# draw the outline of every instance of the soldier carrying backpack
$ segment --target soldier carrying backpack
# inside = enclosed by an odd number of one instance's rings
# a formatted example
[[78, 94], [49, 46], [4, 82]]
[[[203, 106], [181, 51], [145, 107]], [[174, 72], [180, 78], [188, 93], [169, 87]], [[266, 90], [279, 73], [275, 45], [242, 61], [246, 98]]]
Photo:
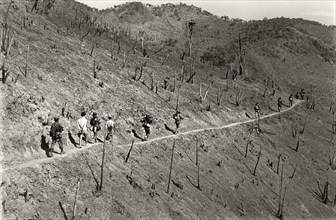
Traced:
[[63, 127], [59, 122], [59, 118], [57, 115], [54, 119], [54, 123], [51, 126], [50, 133], [51, 139], [52, 137], [52, 142], [48, 152], [47, 153], [48, 157], [53, 157], [53, 154], [54, 146], [57, 142], [58, 143], [61, 151], [61, 154], [65, 154], [65, 153], [63, 149], [62, 135]]
[[257, 102], [254, 108], [255, 114], [255, 116], [259, 122], [260, 116], [260, 107], [258, 102]]
[[150, 126], [151, 122], [152, 124], [152, 116], [148, 115], [147, 115], [141, 120], [142, 124], [142, 125], [145, 131], [145, 137], [143, 138], [143, 142], [144, 141], [148, 140], [150, 133], [151, 124]]
[[289, 101], [289, 106], [291, 107], [293, 104], [293, 96], [291, 93], [288, 99]]
[[304, 99], [305, 92], [303, 88], [300, 92], [300, 96], [301, 100], [305, 100]]
[[259, 125], [260, 119], [260, 107], [258, 102], [257, 102], [254, 108], [255, 114], [255, 118], [256, 116], [257, 121], [258, 131], [260, 129]]
[[282, 100], [280, 96], [277, 101], [278, 111], [280, 112], [282, 107], [282, 103], [283, 105]]
[[101, 130], [100, 123], [100, 121], [98, 117], [96, 112], [93, 113], [93, 117], [90, 121], [90, 125], [92, 126], [92, 129], [94, 136], [93, 138], [95, 143], [97, 143], [97, 141], [98, 131]]
[[176, 127], [175, 134], [179, 133], [178, 132], [179, 127], [181, 122], [182, 119], [183, 121], [183, 117], [181, 116], [181, 112], [177, 111], [173, 116], [173, 118], [175, 121]]

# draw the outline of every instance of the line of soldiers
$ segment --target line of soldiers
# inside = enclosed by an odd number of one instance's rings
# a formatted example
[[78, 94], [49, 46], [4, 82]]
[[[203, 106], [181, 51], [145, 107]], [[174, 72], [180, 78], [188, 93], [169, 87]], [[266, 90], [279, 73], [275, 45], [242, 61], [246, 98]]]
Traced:
[[[79, 148], [83, 147], [82, 146], [83, 139], [85, 143], [84, 146], [88, 145], [87, 144], [87, 139], [89, 130], [93, 132], [93, 142], [97, 144], [98, 133], [101, 129], [101, 123], [96, 112], [93, 112], [92, 119], [91, 117], [90, 123], [91, 127], [89, 128], [87, 123], [88, 121], [86, 118], [86, 112], [81, 112], [81, 118], [77, 122], [79, 142]], [[51, 125], [50, 134], [52, 141], [47, 152], [47, 157], [53, 157], [54, 146], [57, 142], [61, 151], [61, 154], [65, 154], [62, 138], [62, 133], [64, 129], [62, 125], [60, 124], [58, 115], [54, 119], [54, 123]], [[145, 142], [149, 138], [152, 121], [153, 121], [151, 115], [147, 115], [141, 119], [142, 126], [145, 131], [145, 137], [141, 139]], [[115, 124], [112, 120], [112, 116], [110, 114], [106, 123], [105, 129], [106, 127], [106, 133], [105, 140], [108, 141], [112, 140], [113, 136], [113, 133], [115, 129]], [[177, 134], [180, 126], [181, 121], [184, 118], [181, 116], [181, 112], [178, 111], [172, 116], [175, 121], [176, 129], [173, 134]]]
[[[142, 125], [145, 131], [145, 137], [141, 140], [145, 141], [148, 140], [150, 133], [151, 125], [152, 121], [152, 117], [150, 115], [146, 115], [141, 121]], [[176, 111], [176, 112], [173, 116], [173, 118], [175, 122], [176, 128], [174, 132], [174, 134], [177, 134], [180, 126], [180, 124], [183, 119], [183, 118], [180, 111]]]
[[[52, 139], [51, 145], [47, 153], [48, 157], [52, 157], [52, 154], [55, 144], [58, 143], [62, 154], [66, 153], [63, 148], [62, 135], [63, 127], [59, 122], [59, 118], [58, 116], [54, 118], [54, 122], [52, 125], [50, 131], [50, 135]], [[86, 112], [81, 112], [81, 118], [77, 122], [77, 126], [79, 130], [78, 134], [79, 140], [79, 147], [83, 146], [82, 145], [83, 138], [85, 142], [84, 146], [88, 145], [87, 144], [88, 129], [86, 116]], [[97, 143], [98, 133], [101, 129], [101, 123], [98, 117], [96, 112], [93, 112], [92, 119], [91, 117], [90, 124], [91, 125], [90, 129], [93, 133], [93, 139], [94, 143]], [[146, 115], [145, 117], [141, 119], [142, 126], [145, 132], [145, 136], [141, 139], [144, 141], [148, 140], [151, 131], [152, 118], [150, 115]], [[106, 123], [106, 127], [107, 133], [105, 137], [106, 141], [112, 140], [113, 136], [113, 131], [115, 127], [110, 114]], [[180, 124], [183, 119], [180, 111], [176, 111], [173, 117], [176, 127], [174, 134], [177, 134]], [[259, 129], [260, 113], [260, 107], [258, 102], [254, 107], [255, 115]], [[283, 104], [282, 97], [278, 97], [277, 103], [278, 111], [280, 112]], [[303, 99], [305, 93], [303, 88], [300, 92], [300, 98], [298, 92], [294, 98], [299, 98]], [[291, 93], [288, 99], [290, 108], [293, 104], [293, 96]]]
[[[257, 102], [254, 108], [255, 113], [255, 117], [257, 120], [257, 124], [259, 129], [260, 112], [260, 110], [261, 110], [258, 102]], [[277, 101], [278, 112], [280, 112], [283, 105], [283, 102], [281, 97], [279, 97]], [[289, 103], [289, 107], [292, 107], [293, 103], [293, 101], [294, 99], [292, 94], [290, 94], [290, 96], [288, 98]], [[300, 93], [300, 95], [302, 98], [303, 100], [304, 93], [304, 89], [302, 89]], [[297, 96], [298, 95], [294, 96], [298, 99], [299, 97], [297, 98]]]
[[[98, 132], [102, 129], [100, 125], [101, 123], [99, 118], [98, 117], [96, 112], [94, 112], [90, 121], [91, 128], [88, 128], [88, 123], [87, 125], [88, 120], [84, 117], [86, 116], [86, 112], [82, 112], [81, 117], [77, 122], [79, 142], [79, 146], [81, 149], [82, 145], [83, 138], [85, 142], [84, 146], [88, 145], [87, 144], [87, 142], [88, 130], [89, 130], [93, 132], [93, 139], [94, 143], [97, 143], [98, 136]], [[61, 154], [65, 154], [62, 138], [62, 133], [64, 129], [62, 125], [60, 124], [58, 115], [54, 118], [54, 122], [51, 126], [50, 132], [50, 136], [52, 140], [51, 145], [50, 145], [48, 150], [47, 151], [47, 156], [49, 157], [53, 157], [54, 146], [57, 142], [61, 151]], [[109, 116], [105, 127], [107, 132], [106, 133], [105, 140], [108, 141], [112, 140], [113, 135], [113, 131], [115, 127], [110, 114]]]
[[304, 89], [301, 89], [301, 91], [296, 93], [295, 97], [296, 99], [300, 99], [303, 100], [304, 98], [305, 93]]

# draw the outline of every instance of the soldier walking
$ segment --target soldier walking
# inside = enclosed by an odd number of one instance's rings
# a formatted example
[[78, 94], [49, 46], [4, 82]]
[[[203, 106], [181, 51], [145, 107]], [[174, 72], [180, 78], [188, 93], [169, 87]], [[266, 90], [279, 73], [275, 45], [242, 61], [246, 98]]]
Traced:
[[291, 107], [293, 104], [293, 96], [291, 93], [288, 99], [289, 101], [289, 106]]
[[84, 137], [85, 143], [85, 147], [87, 144], [87, 119], [85, 118], [86, 114], [86, 112], [82, 112], [81, 114], [81, 118], [79, 120], [78, 118], [77, 125], [79, 130], [78, 134], [79, 138], [79, 147], [81, 147], [81, 142]]
[[260, 129], [259, 125], [260, 117], [260, 107], [258, 102], [257, 102], [254, 108], [255, 114], [255, 118], [256, 116], [257, 121], [258, 131]]
[[142, 125], [145, 131], [145, 138], [144, 136], [143, 141], [147, 141], [148, 139], [149, 138], [151, 125], [150, 125], [152, 122], [152, 117], [149, 115], [147, 115], [141, 120], [142, 124]]
[[175, 133], [176, 135], [178, 132], [178, 130], [180, 126], [181, 120], [183, 120], [183, 117], [181, 116], [181, 112], [177, 111], [173, 116], [173, 118], [175, 121], [176, 128]]
[[278, 111], [279, 112], [280, 112], [283, 104], [281, 97], [279, 97], [277, 101]]
[[100, 121], [98, 117], [96, 112], [93, 112], [93, 117], [90, 121], [90, 125], [92, 126], [92, 129], [94, 137], [93, 136], [94, 143], [97, 143], [98, 131], [101, 130], [100, 123]]
[[54, 146], [57, 142], [59, 145], [59, 147], [61, 151], [61, 154], [65, 154], [65, 152], [63, 149], [62, 132], [64, 130], [62, 125], [59, 122], [59, 117], [57, 116], [55, 117], [54, 118], [54, 122], [51, 126], [50, 133], [51, 139], [52, 137], [52, 142], [48, 152], [47, 151], [47, 156], [49, 157], [53, 157], [53, 154]]
[[105, 139], [107, 140], [105, 141], [109, 141], [113, 139], [113, 131], [115, 127], [113, 120], [112, 122], [112, 117], [110, 114], [108, 117], [108, 121], [106, 122], [106, 126], [107, 134]]

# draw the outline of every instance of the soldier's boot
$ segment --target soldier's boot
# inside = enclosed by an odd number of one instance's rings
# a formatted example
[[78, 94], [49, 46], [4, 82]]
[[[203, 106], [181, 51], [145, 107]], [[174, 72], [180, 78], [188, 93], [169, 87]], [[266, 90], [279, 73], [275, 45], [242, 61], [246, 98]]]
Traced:
[[60, 148], [61, 152], [59, 153], [64, 154], [66, 153], [64, 150], [62, 145], [60, 145]]
[[82, 143], [83, 139], [82, 141], [83, 135], [81, 133], [79, 136], [79, 148], [83, 147], [82, 146]]
[[94, 143], [97, 143], [97, 133], [95, 133], [94, 136]]
[[48, 152], [47, 153], [48, 158], [49, 157], [53, 157], [53, 148], [49, 148]]
[[180, 124], [178, 123], [174, 123], [176, 124], [176, 127], [175, 134], [179, 133], [178, 132], [178, 131]]

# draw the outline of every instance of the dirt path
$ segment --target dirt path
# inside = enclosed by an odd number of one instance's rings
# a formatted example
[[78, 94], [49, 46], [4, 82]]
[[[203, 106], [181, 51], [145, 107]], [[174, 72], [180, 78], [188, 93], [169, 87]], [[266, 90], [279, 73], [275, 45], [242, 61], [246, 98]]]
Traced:
[[[0, 170], [0, 173], [12, 170], [26, 168], [26, 167], [30, 167], [38, 164], [47, 163], [54, 160], [61, 160], [66, 157], [73, 156], [71, 155], [76, 154], [85, 151], [89, 149], [103, 143], [99, 143], [99, 144], [90, 144], [83, 148], [75, 148], [67, 151], [67, 153], [63, 155], [58, 155], [51, 158], [44, 158], [33, 160], [19, 164], [13, 165]], [[175, 134], [160, 137], [156, 138], [146, 141], [145, 142], [141, 141], [134, 142], [134, 146], [138, 145], [138, 146], [142, 145], [161, 140], [172, 138], [176, 138], [180, 136], [187, 135], [194, 133], [211, 130], [218, 130], [226, 128], [228, 128], [240, 125], [250, 123], [256, 121], [256, 119], [248, 119], [250, 120], [246, 120], [217, 127], [213, 127], [197, 129], [179, 133], [175, 135]], [[280, 112], [276, 112], [266, 115], [260, 117], [260, 120], [278, 115], [283, 113], [289, 111], [302, 102], [304, 101], [300, 100], [297, 100], [291, 107], [284, 110]], [[126, 144], [124, 145], [117, 145], [113, 147], [121, 148], [130, 147], [131, 144]]]

